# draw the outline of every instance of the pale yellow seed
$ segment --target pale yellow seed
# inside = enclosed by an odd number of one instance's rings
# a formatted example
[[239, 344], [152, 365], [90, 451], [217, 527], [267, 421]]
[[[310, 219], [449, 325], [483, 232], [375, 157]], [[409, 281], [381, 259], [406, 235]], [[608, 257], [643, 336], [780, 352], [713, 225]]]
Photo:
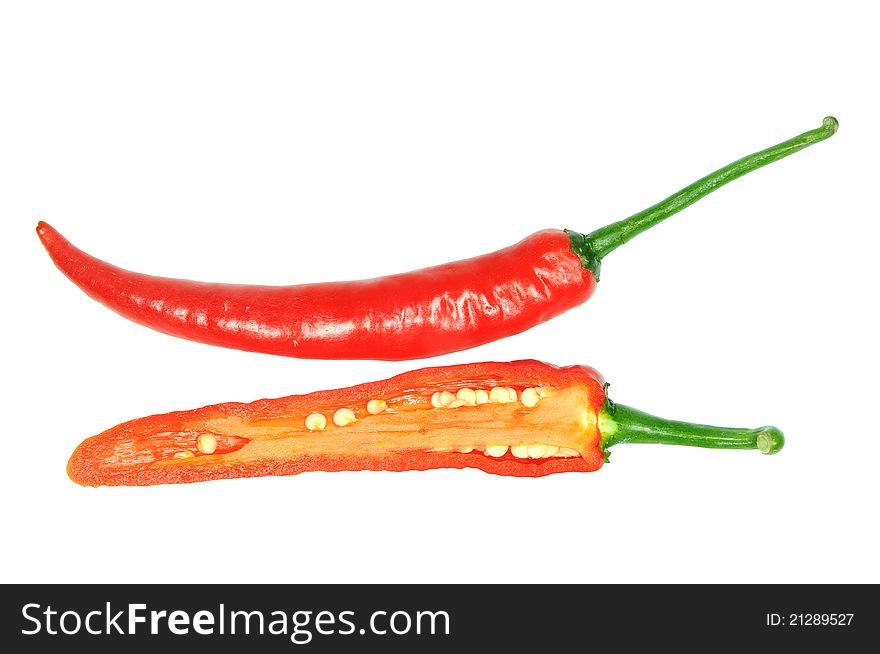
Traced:
[[497, 458], [505, 455], [509, 449], [507, 445], [487, 445], [485, 449], [486, 455]]
[[468, 404], [465, 400], [457, 399], [452, 402], [446, 406], [446, 408], [453, 409], [458, 408], [464, 406], [468, 406]]
[[431, 398], [431, 403], [434, 408], [440, 408], [443, 406], [441, 400], [442, 395], [440, 391], [436, 391], [438, 392], [434, 392]]
[[521, 401], [526, 408], [531, 408], [535, 407], [538, 403], [540, 398], [539, 393], [535, 388], [525, 388], [522, 392], [520, 397]]
[[548, 447], [549, 446], [542, 444], [527, 445], [527, 451], [528, 457], [533, 459], [542, 458], [546, 455]]
[[571, 448], [561, 447], [558, 451], [555, 456], [566, 457], [573, 457], [581, 455], [577, 450]]
[[536, 387], [536, 389], [538, 393], [540, 398], [542, 399], [549, 396], [550, 394], [545, 388], [541, 387]]
[[440, 403], [442, 407], [446, 407], [450, 404], [456, 399], [454, 394], [448, 391], [441, 391]]
[[507, 390], [509, 397], [509, 401], [512, 402], [516, 402], [517, 400], [517, 392], [514, 388], [508, 387]]
[[510, 447], [511, 454], [518, 458], [527, 458], [529, 446], [525, 445], [519, 445]]
[[458, 390], [456, 394], [457, 399], [465, 401], [470, 406], [476, 405], [476, 394], [474, 390], [469, 388], [463, 388]]
[[479, 389], [475, 391], [476, 403], [478, 405], [484, 404], [489, 402], [489, 394], [485, 389]]
[[547, 448], [542, 458], [546, 458], [555, 456], [559, 449], [559, 446], [549, 445], [544, 446]]
[[327, 425], [326, 417], [320, 413], [312, 413], [307, 416], [305, 420], [305, 426], [310, 431], [320, 431], [325, 429]]
[[377, 415], [383, 412], [387, 409], [387, 402], [383, 400], [379, 399], [370, 400], [367, 404], [367, 411], [372, 415]]
[[198, 436], [196, 444], [198, 451], [203, 454], [213, 454], [217, 448], [217, 441], [216, 437], [210, 434], [202, 434]]
[[352, 424], [357, 420], [354, 411], [348, 408], [340, 408], [335, 411], [333, 417], [333, 421], [335, 425], [342, 427]]
[[460, 453], [465, 454], [473, 452], [474, 448], [472, 447], [462, 447], [464, 448], [459, 448], [457, 451]]
[[176, 452], [173, 456], [174, 459], [186, 459], [191, 458], [195, 456], [193, 452], [189, 451], [179, 451], [181, 452]]
[[493, 387], [489, 393], [489, 398], [491, 402], [496, 403], [505, 403], [509, 402], [509, 393], [505, 387]]

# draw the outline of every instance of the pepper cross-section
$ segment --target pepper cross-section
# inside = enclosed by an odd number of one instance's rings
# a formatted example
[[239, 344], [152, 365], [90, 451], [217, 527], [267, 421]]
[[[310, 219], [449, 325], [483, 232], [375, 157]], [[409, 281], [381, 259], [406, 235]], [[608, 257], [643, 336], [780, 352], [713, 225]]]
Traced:
[[230, 403], [132, 420], [85, 440], [72, 455], [67, 470], [72, 480], [83, 485], [144, 485], [203, 481], [212, 479], [295, 474], [309, 471], [424, 470], [435, 468], [477, 468], [493, 474], [532, 477], [564, 472], [589, 472], [601, 467], [610, 447], [619, 443], [659, 443], [733, 449], [758, 449], [770, 455], [783, 447], [782, 433], [773, 426], [754, 429], [723, 428], [665, 420], [608, 401], [600, 374], [587, 366], [557, 367], [534, 360], [505, 363], [490, 362], [421, 369], [385, 380], [341, 389], [249, 403]]

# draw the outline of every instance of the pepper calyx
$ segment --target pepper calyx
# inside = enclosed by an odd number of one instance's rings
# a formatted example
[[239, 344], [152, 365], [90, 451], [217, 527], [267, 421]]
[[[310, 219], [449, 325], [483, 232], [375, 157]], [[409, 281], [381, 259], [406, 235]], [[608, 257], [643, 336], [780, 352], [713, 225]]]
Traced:
[[571, 250], [578, 256], [584, 269], [589, 270], [598, 283], [600, 278], [601, 262], [601, 257], [595, 252], [587, 235], [568, 229], [563, 230], [569, 238]]

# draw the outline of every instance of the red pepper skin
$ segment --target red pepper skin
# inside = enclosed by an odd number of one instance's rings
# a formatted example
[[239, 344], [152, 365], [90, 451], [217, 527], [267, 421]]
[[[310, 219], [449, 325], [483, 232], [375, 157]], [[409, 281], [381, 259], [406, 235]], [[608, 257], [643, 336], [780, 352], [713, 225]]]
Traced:
[[[76, 448], [68, 464], [68, 476], [77, 483], [88, 486], [113, 485], [139, 486], [273, 475], [292, 475], [307, 471], [424, 470], [439, 468], [476, 468], [498, 475], [537, 477], [560, 472], [585, 472], [597, 470], [604, 463], [599, 431], [595, 425], [587, 430], [588, 446], [575, 458], [518, 459], [508, 453], [498, 459], [479, 453], [436, 452], [413, 449], [398, 451], [391, 447], [337, 456], [317, 455], [288, 458], [248, 458], [250, 438], [216, 432], [218, 421], [240, 421], [249, 425], [291, 417], [291, 424], [299, 424], [299, 417], [315, 410], [329, 412], [338, 407], [365, 407], [369, 399], [388, 398], [390, 407], [399, 414], [412, 410], [425, 416], [425, 431], [430, 429], [431, 411], [459, 411], [468, 409], [431, 409], [429, 399], [434, 390], [493, 386], [570, 388], [579, 386], [589, 399], [586, 409], [597, 414], [606, 401], [601, 374], [586, 366], [557, 367], [535, 360], [505, 363], [489, 362], [420, 369], [387, 379], [336, 390], [244, 403], [226, 403], [194, 410], [151, 416], [127, 422], [85, 440]], [[175, 451], [194, 448], [198, 433], [212, 433], [218, 440], [217, 452], [180, 461], [170, 458]], [[331, 426], [314, 437], [334, 439], [347, 428]], [[382, 420], [382, 416], [366, 416], [362, 411], [358, 418]], [[297, 437], [310, 438], [307, 432]]]
[[68, 476], [75, 482], [84, 486], [142, 486], [201, 482], [213, 480], [270, 476], [291, 476], [306, 472], [375, 471], [401, 472], [406, 471], [423, 471], [446, 468], [456, 469], [475, 468], [491, 474], [520, 477], [541, 477], [556, 473], [571, 472], [590, 472], [598, 470], [604, 461], [600, 455], [588, 460], [582, 458], [548, 459], [535, 464], [507, 458], [493, 459], [482, 455], [450, 453], [414, 454], [390, 454], [380, 457], [303, 457], [299, 459], [229, 464], [214, 466], [177, 466], [160, 469], [143, 469], [109, 475], [85, 462], [85, 458], [90, 455], [88, 446], [82, 444], [68, 465]]
[[286, 286], [264, 286], [206, 283], [151, 276], [124, 270], [97, 259], [76, 248], [48, 224], [41, 222], [36, 231], [55, 265], [85, 293], [126, 318], [164, 333], [203, 343], [256, 352], [304, 358], [404, 360], [431, 357], [474, 347], [527, 330], [586, 301], [596, 289], [596, 279], [572, 250], [569, 236], [561, 230], [542, 230], [508, 248], [482, 256], [406, 273], [366, 280]]

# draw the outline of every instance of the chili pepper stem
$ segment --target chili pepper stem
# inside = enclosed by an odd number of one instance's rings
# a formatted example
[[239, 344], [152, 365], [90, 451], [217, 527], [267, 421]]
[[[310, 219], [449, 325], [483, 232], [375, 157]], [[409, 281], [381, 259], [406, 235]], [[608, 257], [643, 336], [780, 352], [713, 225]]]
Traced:
[[601, 443], [603, 450], [621, 443], [643, 443], [677, 445], [724, 449], [757, 449], [765, 454], [773, 454], [781, 450], [784, 444], [784, 436], [777, 427], [767, 426], [752, 429], [719, 427], [671, 420], [660, 418], [626, 406], [607, 401], [599, 415], [599, 428], [602, 435]]
[[731, 181], [757, 169], [786, 157], [833, 135], [838, 130], [838, 121], [833, 117], [827, 116], [821, 126], [788, 140], [735, 161], [700, 179], [660, 202], [627, 218], [603, 227], [585, 235], [565, 229], [571, 240], [572, 249], [581, 259], [584, 266], [598, 279], [602, 258], [634, 237], [689, 206]]

